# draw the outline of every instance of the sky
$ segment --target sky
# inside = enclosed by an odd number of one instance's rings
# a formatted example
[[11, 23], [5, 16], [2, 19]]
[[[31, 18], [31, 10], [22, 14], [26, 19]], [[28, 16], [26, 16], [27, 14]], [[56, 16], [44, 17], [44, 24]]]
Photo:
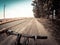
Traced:
[[33, 16], [33, 12], [32, 9], [33, 11], [33, 6], [31, 5], [32, 1], [33, 0], [0, 0], [0, 19], [3, 18], [4, 18], [3, 15], [4, 17], [4, 5], [5, 3], [5, 18], [10, 18], [21, 17], [35, 17]]

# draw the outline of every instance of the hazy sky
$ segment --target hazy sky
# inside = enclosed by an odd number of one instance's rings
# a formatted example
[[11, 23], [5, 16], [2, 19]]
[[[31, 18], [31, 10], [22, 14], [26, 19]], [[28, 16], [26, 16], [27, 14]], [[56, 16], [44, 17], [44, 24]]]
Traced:
[[20, 17], [33, 17], [33, 12], [32, 11], [33, 7], [31, 6], [32, 0], [0, 0], [0, 18], [4, 18], [3, 17], [4, 12], [3, 14], [4, 10], [4, 2], [5, 4], [5, 17], [7, 18]]

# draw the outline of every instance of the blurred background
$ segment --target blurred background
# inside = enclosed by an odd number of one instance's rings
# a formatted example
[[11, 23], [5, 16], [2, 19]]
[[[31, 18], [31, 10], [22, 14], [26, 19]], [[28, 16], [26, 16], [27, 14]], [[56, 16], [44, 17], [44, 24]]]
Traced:
[[33, 14], [32, 10], [33, 8], [31, 4], [32, 2], [32, 0], [0, 0], [0, 19], [3, 18], [9, 18], [22, 17], [34, 17]]

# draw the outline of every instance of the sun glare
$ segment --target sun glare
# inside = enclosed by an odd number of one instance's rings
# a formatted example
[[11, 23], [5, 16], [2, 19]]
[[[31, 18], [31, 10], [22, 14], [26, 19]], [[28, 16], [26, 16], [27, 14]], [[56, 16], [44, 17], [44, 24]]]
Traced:
[[19, 17], [34, 17], [33, 14], [32, 9], [34, 8], [30, 5], [20, 5], [18, 4], [11, 7], [7, 8], [6, 8], [5, 12], [6, 18], [10, 18]]

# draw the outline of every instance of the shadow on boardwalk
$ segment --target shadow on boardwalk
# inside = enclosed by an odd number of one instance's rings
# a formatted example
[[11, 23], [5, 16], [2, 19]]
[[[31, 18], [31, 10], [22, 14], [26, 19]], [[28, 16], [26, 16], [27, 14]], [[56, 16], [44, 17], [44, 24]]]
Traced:
[[44, 25], [44, 26], [47, 30], [47, 32], [48, 30], [55, 39], [59, 45], [60, 45], [60, 26], [57, 25], [60, 25], [59, 22], [60, 24], [60, 22], [56, 21], [57, 20], [52, 21], [47, 19], [41, 18], [39, 19], [37, 19], [40, 23]]

